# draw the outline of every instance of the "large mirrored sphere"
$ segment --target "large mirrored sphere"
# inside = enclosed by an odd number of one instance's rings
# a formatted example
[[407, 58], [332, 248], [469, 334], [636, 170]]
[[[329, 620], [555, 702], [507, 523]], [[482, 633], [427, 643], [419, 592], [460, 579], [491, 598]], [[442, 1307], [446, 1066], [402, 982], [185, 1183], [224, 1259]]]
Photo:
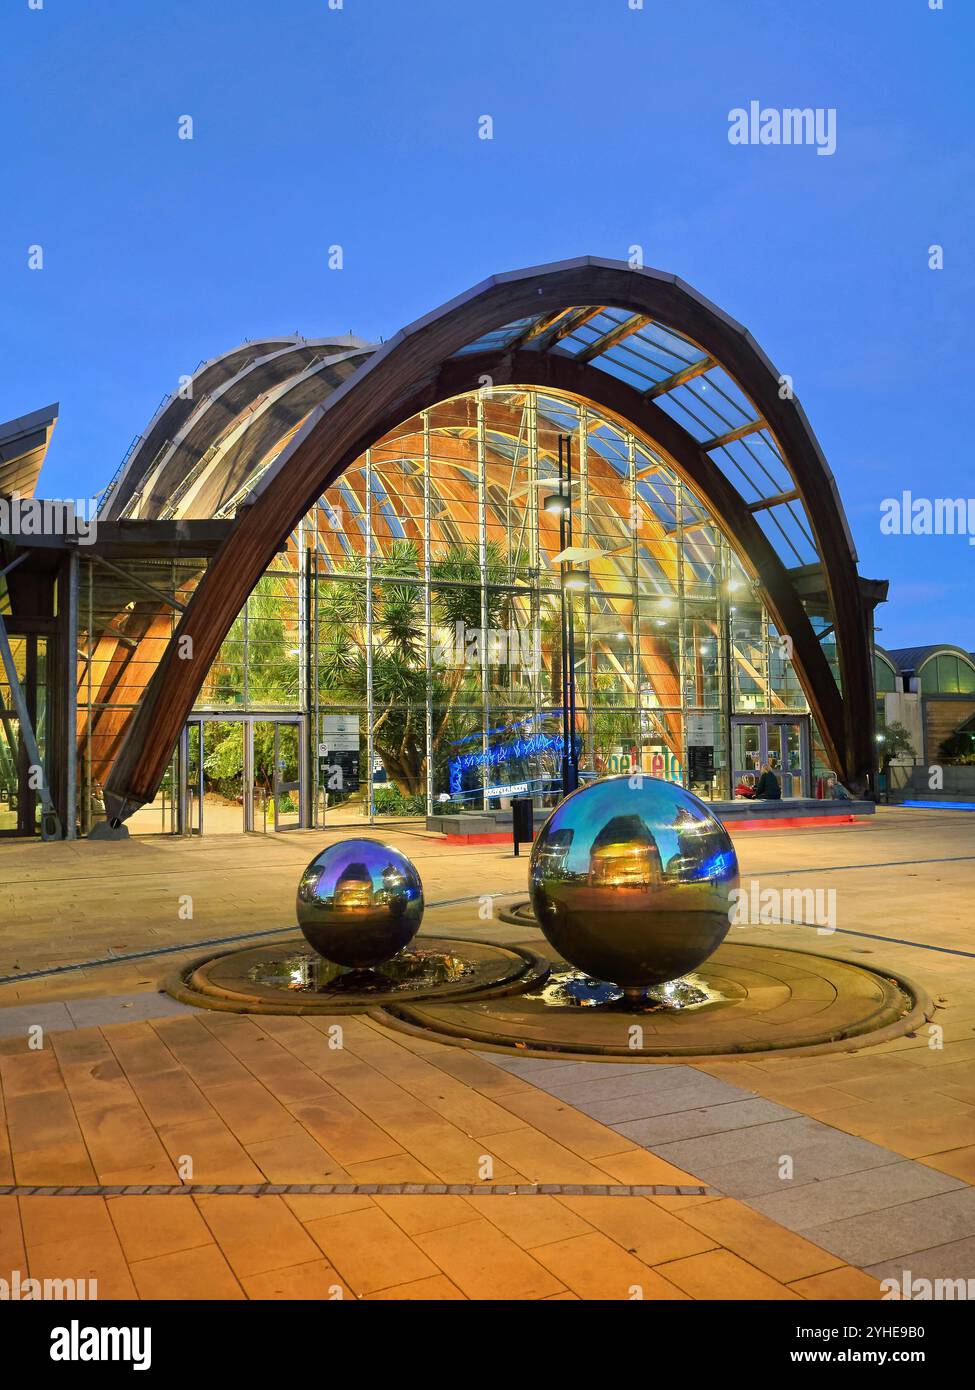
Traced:
[[533, 909], [542, 932], [565, 960], [594, 977], [634, 989], [670, 981], [692, 970], [715, 951], [729, 929], [730, 893], [738, 884], [738, 861], [729, 835], [703, 802], [676, 784], [649, 777], [618, 776], [588, 783], [562, 801], [541, 829], [531, 852], [529, 885]]
[[334, 844], [317, 856], [302, 874], [297, 895], [297, 922], [310, 945], [321, 955], [336, 964], [363, 970], [388, 960], [408, 945], [418, 931], [424, 910], [423, 890], [420, 878], [412, 862], [396, 848], [368, 839], [351, 839]]

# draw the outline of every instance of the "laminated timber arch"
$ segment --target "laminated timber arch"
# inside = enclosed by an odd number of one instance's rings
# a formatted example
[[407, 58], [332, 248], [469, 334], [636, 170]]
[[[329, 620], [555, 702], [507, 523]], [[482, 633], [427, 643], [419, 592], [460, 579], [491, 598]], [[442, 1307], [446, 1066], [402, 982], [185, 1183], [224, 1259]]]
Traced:
[[[752, 577], [780, 632], [792, 638], [795, 668], [831, 759], [843, 780], [861, 790], [873, 769], [873, 689], [868, 622], [852, 542], [831, 473], [797, 399], [780, 395], [781, 376], [745, 329], [674, 276], [593, 257], [495, 277], [417, 321], [375, 352], [313, 412], [254, 488], [202, 580], [136, 712], [104, 788], [109, 819], [120, 822], [153, 796], [192, 704], [228, 630], [283, 539], [329, 486], [361, 453], [413, 414], [483, 384], [552, 387], [578, 395], [623, 418], [663, 450], [708, 506]], [[757, 519], [760, 510], [797, 503], [804, 509], [832, 613], [843, 691], [842, 696], [802, 603], [798, 585]], [[656, 402], [668, 391], [713, 368], [725, 372], [750, 405], [755, 417], [715, 438], [698, 439]], [[643, 392], [598, 364], [602, 355], [651, 323], [699, 349], [700, 361]], [[748, 502], [711, 454], [762, 430], [787, 468], [795, 487], [770, 499]], [[576, 329], [604, 314], [601, 305], [625, 316], [574, 357], [561, 346]]]

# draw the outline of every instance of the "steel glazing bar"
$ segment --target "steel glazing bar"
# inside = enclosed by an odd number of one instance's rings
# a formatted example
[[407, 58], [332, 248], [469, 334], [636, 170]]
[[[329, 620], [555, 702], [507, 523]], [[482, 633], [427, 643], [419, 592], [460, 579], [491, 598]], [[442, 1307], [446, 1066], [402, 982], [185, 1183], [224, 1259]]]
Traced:
[[186, 606], [177, 600], [136, 575], [131, 574], [123, 568], [101, 555], [94, 553], [91, 557], [94, 561], [135, 587], [148, 594], [180, 613], [185, 612]]

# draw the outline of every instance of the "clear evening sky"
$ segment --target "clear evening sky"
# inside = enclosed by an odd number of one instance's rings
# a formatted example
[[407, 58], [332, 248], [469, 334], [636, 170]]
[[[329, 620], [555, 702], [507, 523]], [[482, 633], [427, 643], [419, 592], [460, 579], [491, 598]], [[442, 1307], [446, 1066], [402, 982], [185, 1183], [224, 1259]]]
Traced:
[[[974, 550], [965, 537], [881, 536], [880, 500], [906, 490], [927, 497], [973, 496], [973, 85], [975, 5], [969, 0], [823, 0], [628, 0], [349, 0], [332, 10], [328, 0], [42, 0], [4, 1], [0, 25], [3, 214], [0, 224], [0, 421], [60, 400], [61, 414], [41, 482], [44, 495], [79, 498], [106, 486], [127, 447], [182, 372], [246, 339], [284, 331], [386, 336], [490, 274], [586, 253], [623, 259], [639, 244], [649, 265], [676, 273], [746, 325], [795, 387], [837, 477], [865, 575], [891, 579], [891, 601], [877, 613], [884, 646], [944, 640], [975, 649]], [[755, 100], [764, 106], [836, 108], [837, 152], [823, 158], [813, 147], [731, 146], [728, 113]], [[327, 269], [331, 244], [344, 247], [344, 270]], [[28, 270], [28, 247], [43, 247], [43, 270]], [[943, 246], [944, 270], [929, 269], [929, 246]], [[193, 116], [194, 139], [176, 138], [182, 115]], [[478, 139], [480, 116], [493, 117], [494, 140]]]

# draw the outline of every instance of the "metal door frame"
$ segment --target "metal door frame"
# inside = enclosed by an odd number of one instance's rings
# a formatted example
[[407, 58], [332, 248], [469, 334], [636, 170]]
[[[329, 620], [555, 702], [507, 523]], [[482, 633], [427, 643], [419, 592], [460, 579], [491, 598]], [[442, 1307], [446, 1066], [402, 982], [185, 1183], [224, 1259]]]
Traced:
[[[783, 729], [787, 726], [798, 725], [800, 737], [800, 760], [801, 764], [799, 797], [811, 796], [810, 735], [810, 715], [801, 713], [745, 713], [733, 714], [731, 720], [731, 755], [729, 759], [732, 782], [730, 789], [732, 796], [739, 777], [746, 772], [757, 777], [762, 764], [768, 761], [770, 751], [775, 752], [780, 759], [780, 773], [786, 764], [786, 748], [783, 742]], [[759, 769], [737, 767], [734, 749], [734, 739], [736, 727], [752, 724], [759, 728]], [[769, 736], [773, 729], [777, 731], [774, 743]]]
[[[307, 816], [307, 802], [305, 786], [305, 767], [306, 759], [302, 754], [303, 722], [301, 715], [290, 719], [282, 717], [274, 720], [274, 772], [272, 790], [274, 801], [274, 829], [276, 833], [305, 828]], [[296, 725], [297, 731], [297, 751], [296, 758], [298, 777], [296, 781], [285, 781], [281, 778], [280, 741], [281, 728], [290, 724]], [[299, 802], [297, 823], [292, 825], [281, 825], [280, 820], [279, 796], [297, 790]], [[253, 728], [249, 741], [252, 745]]]
[[[309, 803], [307, 785], [305, 748], [307, 740], [308, 716], [303, 714], [203, 710], [193, 712], [184, 725], [178, 746], [179, 764], [178, 826], [180, 834], [204, 834], [203, 767], [202, 763], [203, 725], [207, 723], [240, 723], [244, 725], [242, 786], [242, 832], [252, 832], [256, 829], [254, 811], [254, 766], [253, 743], [255, 722], [275, 725], [274, 744], [275, 775], [272, 793], [275, 797], [274, 826], [276, 832], [309, 827]], [[298, 726], [298, 781], [293, 783], [278, 783], [278, 765], [279, 725], [292, 724]], [[279, 826], [277, 799], [278, 790], [297, 790], [299, 798], [299, 812], [297, 825]], [[199, 772], [192, 789], [189, 785], [189, 733], [191, 725], [199, 728], [201, 754]], [[190, 816], [193, 800], [199, 805], [195, 824], [191, 824]]]

